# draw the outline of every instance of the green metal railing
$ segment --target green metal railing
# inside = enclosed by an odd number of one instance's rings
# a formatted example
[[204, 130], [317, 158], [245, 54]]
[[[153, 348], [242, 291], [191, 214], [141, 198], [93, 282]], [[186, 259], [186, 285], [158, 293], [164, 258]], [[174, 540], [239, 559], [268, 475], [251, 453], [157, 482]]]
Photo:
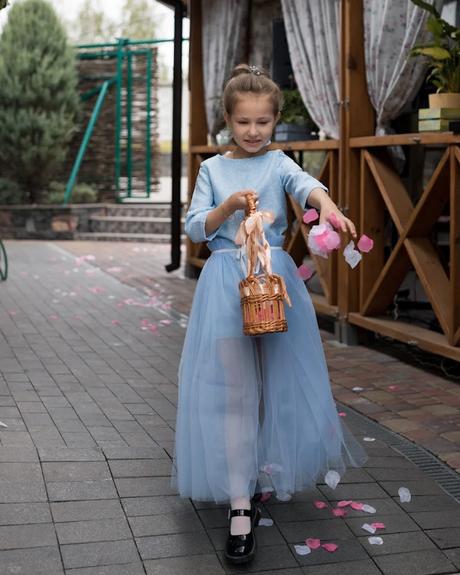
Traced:
[[0, 281], [4, 281], [7, 279], [8, 275], [8, 260], [6, 250], [2, 241], [0, 239]]
[[[98, 77], [102, 84], [91, 89], [81, 95], [82, 101], [86, 101], [97, 95], [97, 99], [87, 126], [67, 183], [64, 200], [64, 205], [69, 202], [86, 152], [95, 126], [103, 106], [107, 93], [113, 86], [116, 91], [115, 96], [115, 145], [114, 170], [116, 197], [118, 201], [132, 197], [133, 165], [133, 93], [135, 80], [144, 80], [146, 88], [145, 165], [145, 198], [149, 197], [151, 192], [151, 172], [152, 168], [151, 159], [152, 145], [151, 141], [152, 93], [152, 48], [143, 46], [151, 46], [175, 41], [171, 39], [137, 40], [132, 40], [121, 38], [115, 42], [95, 44], [81, 44], [76, 47], [81, 50], [93, 50], [77, 54], [80, 59], [116, 59], [115, 75]], [[146, 73], [145, 78], [133, 75], [133, 58], [138, 56], [146, 57]], [[120, 182], [123, 167], [127, 183], [125, 195], [120, 188]], [[122, 148], [122, 134], [124, 125], [126, 132], [126, 145]], [[126, 90], [126, 102], [124, 111], [122, 99], [123, 88]], [[127, 76], [124, 81], [124, 70]]]

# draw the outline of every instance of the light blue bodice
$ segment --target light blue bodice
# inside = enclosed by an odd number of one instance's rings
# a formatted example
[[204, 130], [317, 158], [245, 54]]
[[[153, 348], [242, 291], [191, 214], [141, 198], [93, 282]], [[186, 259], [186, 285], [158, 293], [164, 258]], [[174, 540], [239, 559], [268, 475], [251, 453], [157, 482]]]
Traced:
[[271, 246], [282, 246], [287, 225], [287, 216], [285, 192], [292, 194], [301, 207], [306, 207], [309, 194], [314, 188], [319, 187], [327, 191], [326, 187], [303, 170], [291, 159], [280, 150], [270, 150], [263, 155], [250, 158], [238, 159], [217, 155], [203, 162], [198, 175], [191, 204], [185, 220], [185, 232], [193, 242], [207, 242], [210, 250], [235, 247], [234, 240], [239, 226], [244, 217], [244, 210], [238, 210], [210, 235], [206, 237], [205, 224], [207, 214], [233, 193], [242, 190], [253, 189], [257, 192], [259, 201], [258, 209], [271, 211], [275, 215], [274, 223], [264, 225], [267, 240]]

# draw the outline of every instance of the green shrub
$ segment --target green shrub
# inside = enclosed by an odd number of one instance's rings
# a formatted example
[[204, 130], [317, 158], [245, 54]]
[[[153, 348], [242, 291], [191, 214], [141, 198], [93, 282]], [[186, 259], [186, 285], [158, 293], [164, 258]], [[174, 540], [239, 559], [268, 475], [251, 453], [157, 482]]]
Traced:
[[[88, 184], [82, 183], [74, 186], [69, 203], [75, 204], [86, 203], [96, 203], [98, 200], [98, 192]], [[63, 204], [64, 199], [66, 184], [62, 182], [54, 181], [49, 184], [47, 192], [43, 194], [43, 203], [50, 204]]]
[[0, 173], [17, 182], [26, 193], [26, 201], [34, 203], [40, 200], [41, 191], [47, 189], [48, 185], [63, 164], [71, 137], [75, 128], [75, 122], [79, 107], [79, 100], [77, 92], [77, 76], [74, 51], [68, 43], [66, 34], [52, 7], [44, 0], [25, 0], [12, 5], [6, 25], [0, 37]]
[[11, 205], [24, 203], [25, 194], [17, 182], [14, 181], [7, 178], [0, 177], [0, 205], [5, 204]]

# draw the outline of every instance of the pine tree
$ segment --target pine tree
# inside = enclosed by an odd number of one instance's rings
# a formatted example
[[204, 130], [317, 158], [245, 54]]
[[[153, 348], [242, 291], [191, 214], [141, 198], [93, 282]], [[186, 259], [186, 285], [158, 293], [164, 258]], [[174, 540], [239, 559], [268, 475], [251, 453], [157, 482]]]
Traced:
[[52, 7], [44, 0], [25, 0], [12, 6], [8, 20], [0, 37], [0, 173], [17, 182], [27, 192], [29, 201], [34, 202], [39, 201], [41, 193], [62, 165], [74, 128], [79, 106], [77, 90], [77, 77], [74, 52], [68, 43], [66, 34]]

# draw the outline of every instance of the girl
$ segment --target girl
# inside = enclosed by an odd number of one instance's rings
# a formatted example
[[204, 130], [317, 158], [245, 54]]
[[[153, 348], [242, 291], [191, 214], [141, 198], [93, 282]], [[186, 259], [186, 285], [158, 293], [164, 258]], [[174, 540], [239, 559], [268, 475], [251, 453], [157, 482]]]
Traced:
[[[241, 65], [236, 67], [224, 90], [223, 101], [225, 119], [232, 133], [236, 149], [223, 155], [216, 155], [201, 164], [190, 208], [186, 216], [185, 231], [193, 242], [207, 241], [212, 254], [203, 269], [197, 285], [179, 368], [179, 399], [176, 432], [175, 464], [173, 482], [183, 497], [229, 504], [229, 533], [225, 553], [229, 560], [240, 563], [252, 559], [255, 551], [254, 529], [261, 514], [251, 500], [256, 492], [275, 491], [279, 499], [288, 499], [294, 492], [313, 487], [329, 470], [344, 471], [346, 464], [360, 465], [364, 459], [361, 448], [350, 435], [346, 437], [332, 397], [322, 345], [312, 303], [292, 259], [282, 248], [287, 222], [285, 192], [294, 196], [302, 207], [312, 206], [320, 211], [321, 224], [334, 213], [344, 231], [356, 237], [355, 226], [338, 209], [328, 196], [327, 189], [279, 150], [266, 150], [282, 108], [280, 88], [258, 68]], [[285, 307], [289, 331], [254, 338], [243, 335], [238, 283], [247, 275], [234, 239], [245, 212], [248, 193], [258, 199], [258, 209], [272, 211], [275, 220], [264, 229], [271, 248], [273, 272], [284, 277], [293, 308]]]

